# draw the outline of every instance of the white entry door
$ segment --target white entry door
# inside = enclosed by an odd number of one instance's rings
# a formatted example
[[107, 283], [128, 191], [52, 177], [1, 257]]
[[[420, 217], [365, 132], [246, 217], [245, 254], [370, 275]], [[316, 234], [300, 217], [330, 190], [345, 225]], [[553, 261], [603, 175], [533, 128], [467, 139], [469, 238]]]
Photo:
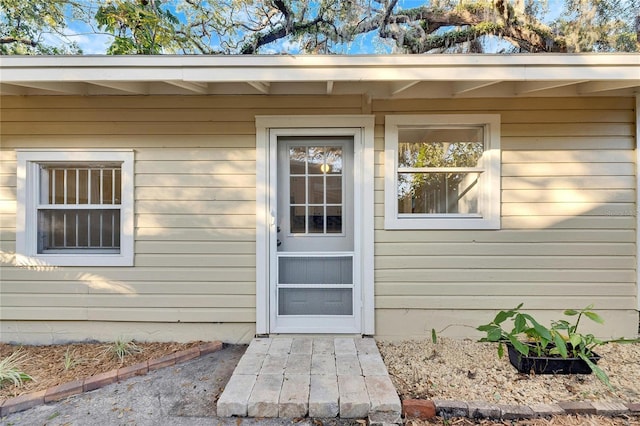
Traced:
[[359, 258], [354, 249], [354, 140], [352, 136], [280, 136], [275, 136], [276, 174], [276, 190], [277, 209], [275, 216], [276, 225], [273, 229], [276, 249], [271, 254], [270, 295], [271, 333], [360, 333], [360, 295], [359, 274], [355, 273]]

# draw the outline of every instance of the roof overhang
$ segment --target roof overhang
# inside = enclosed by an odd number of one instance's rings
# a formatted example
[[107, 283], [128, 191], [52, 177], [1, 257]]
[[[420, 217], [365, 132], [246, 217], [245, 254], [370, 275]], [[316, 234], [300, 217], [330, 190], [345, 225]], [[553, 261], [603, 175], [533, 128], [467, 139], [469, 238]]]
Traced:
[[555, 96], [633, 96], [640, 93], [640, 54], [566, 54], [466, 55], [303, 56], [280, 55], [275, 56], [0, 56], [0, 95], [205, 95], [209, 94], [274, 95], [336, 95], [361, 94], [373, 99], [410, 98], [534, 97]]

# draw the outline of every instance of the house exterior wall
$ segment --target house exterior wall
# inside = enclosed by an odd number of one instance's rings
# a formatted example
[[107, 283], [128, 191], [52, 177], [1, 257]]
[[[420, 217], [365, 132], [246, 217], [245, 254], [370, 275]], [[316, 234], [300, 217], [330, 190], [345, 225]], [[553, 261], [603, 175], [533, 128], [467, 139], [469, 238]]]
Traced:
[[[634, 100], [614, 98], [531, 98], [527, 99], [493, 99], [382, 101], [372, 103], [376, 117], [376, 229], [375, 233], [376, 297], [376, 335], [395, 338], [399, 331], [406, 337], [429, 335], [432, 328], [452, 336], [463, 337], [474, 333], [468, 327], [490, 322], [497, 309], [508, 309], [524, 302], [524, 308], [546, 320], [557, 319], [565, 308], [581, 308], [593, 303], [606, 320], [592, 330], [606, 336], [634, 336], [637, 332], [635, 246], [635, 177]], [[384, 157], [384, 114], [476, 113], [496, 113], [501, 115], [502, 180], [502, 218], [500, 231], [384, 231], [383, 161]]]
[[[634, 98], [565, 98], [367, 101], [359, 96], [85, 97], [2, 97], [0, 160], [0, 300], [1, 340], [46, 343], [88, 339], [111, 340], [122, 334], [142, 340], [182, 340], [218, 338], [231, 342], [248, 341], [255, 332], [255, 115], [376, 114], [375, 201], [375, 263], [376, 335], [391, 338], [416, 337], [450, 326], [444, 333], [459, 337], [474, 334], [470, 329], [451, 324], [477, 325], [492, 318], [495, 311], [525, 302], [525, 307], [545, 315], [594, 303], [607, 321], [601, 335], [633, 335], [637, 329], [636, 271]], [[135, 150], [135, 267], [15, 267], [16, 148], [126, 148]], [[502, 229], [498, 231], [384, 231], [384, 115], [395, 114], [462, 113], [500, 113], [502, 132]]]

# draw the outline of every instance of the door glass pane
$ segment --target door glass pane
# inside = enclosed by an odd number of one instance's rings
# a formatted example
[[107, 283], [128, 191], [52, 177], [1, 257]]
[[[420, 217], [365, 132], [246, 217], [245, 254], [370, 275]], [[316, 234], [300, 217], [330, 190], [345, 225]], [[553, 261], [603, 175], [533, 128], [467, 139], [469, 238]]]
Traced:
[[342, 204], [342, 176], [326, 176], [326, 200], [327, 204]]
[[353, 261], [352, 257], [279, 257], [279, 276], [278, 280], [279, 284], [353, 284]]
[[309, 206], [309, 221], [308, 219], [309, 226], [308, 233], [324, 233], [324, 206]]
[[326, 213], [327, 233], [342, 233], [342, 207], [338, 206], [328, 206], [326, 209]]
[[306, 147], [294, 147], [289, 148], [290, 174], [306, 174]]
[[341, 174], [343, 167], [342, 158], [343, 160], [342, 151], [342, 147], [338, 146], [330, 146], [326, 148], [326, 173], [333, 174]]
[[324, 176], [319, 177], [309, 177], [308, 182], [309, 180], [309, 204], [324, 204]]
[[[325, 234], [342, 233], [343, 177], [343, 148], [339, 146], [312, 146], [293, 146], [288, 148], [289, 158], [289, 194], [288, 199], [292, 214], [290, 233]], [[305, 227], [301, 219], [294, 217], [293, 211], [299, 216], [303, 212], [293, 207], [306, 207], [307, 218]]]
[[305, 182], [305, 177], [290, 177], [290, 204], [300, 204], [304, 205], [306, 203]]
[[332, 288], [327, 289], [319, 288], [281, 288], [278, 292], [278, 315], [353, 315], [352, 289]]
[[303, 205], [302, 207], [298, 206], [299, 207], [290, 207], [290, 229], [292, 233], [306, 233], [305, 220], [306, 215], [305, 211], [306, 209]]
[[325, 151], [324, 147], [310, 146], [308, 148], [308, 174], [324, 174], [326, 169], [325, 164]]

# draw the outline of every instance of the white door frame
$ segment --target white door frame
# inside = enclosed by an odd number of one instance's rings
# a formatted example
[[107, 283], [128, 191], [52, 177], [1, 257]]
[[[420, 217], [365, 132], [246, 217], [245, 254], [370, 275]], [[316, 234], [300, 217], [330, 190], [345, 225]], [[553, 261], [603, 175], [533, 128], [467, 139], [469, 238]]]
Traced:
[[277, 187], [277, 178], [273, 152], [275, 148], [271, 141], [272, 134], [288, 135], [300, 132], [294, 129], [305, 129], [309, 134], [330, 136], [337, 135], [354, 136], [354, 248], [361, 260], [358, 265], [354, 265], [360, 278], [362, 295], [360, 334], [374, 334], [374, 199], [374, 116], [366, 115], [325, 115], [321, 116], [256, 116], [256, 334], [267, 334], [271, 331], [270, 316], [270, 277], [272, 270], [271, 253], [276, 251], [275, 228], [275, 215], [277, 204], [276, 193], [270, 189]]

